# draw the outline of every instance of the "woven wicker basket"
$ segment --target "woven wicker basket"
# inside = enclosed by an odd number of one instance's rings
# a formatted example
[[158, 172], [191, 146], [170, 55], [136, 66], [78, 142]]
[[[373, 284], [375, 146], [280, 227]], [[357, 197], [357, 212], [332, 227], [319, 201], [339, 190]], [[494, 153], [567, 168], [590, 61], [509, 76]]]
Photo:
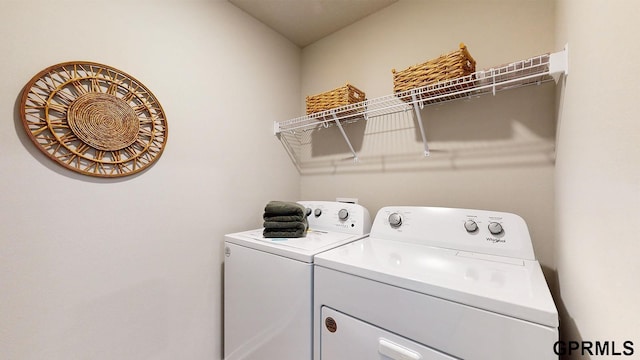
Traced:
[[418, 65], [415, 65], [401, 71], [392, 70], [394, 81], [394, 93], [397, 93], [439, 82], [465, 76], [474, 73], [476, 63], [469, 53], [464, 43], [460, 43], [458, 50], [452, 52]]
[[331, 109], [338, 107], [365, 101], [365, 93], [346, 82], [346, 85], [320, 94], [306, 97], [306, 110], [307, 114], [315, 113]]

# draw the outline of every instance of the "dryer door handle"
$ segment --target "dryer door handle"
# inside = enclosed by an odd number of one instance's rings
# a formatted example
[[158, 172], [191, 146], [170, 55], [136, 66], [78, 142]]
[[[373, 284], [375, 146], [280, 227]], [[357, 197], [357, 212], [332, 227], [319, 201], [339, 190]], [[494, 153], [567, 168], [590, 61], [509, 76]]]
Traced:
[[384, 338], [380, 338], [378, 352], [382, 355], [394, 360], [419, 360], [423, 358], [419, 353], [392, 342]]

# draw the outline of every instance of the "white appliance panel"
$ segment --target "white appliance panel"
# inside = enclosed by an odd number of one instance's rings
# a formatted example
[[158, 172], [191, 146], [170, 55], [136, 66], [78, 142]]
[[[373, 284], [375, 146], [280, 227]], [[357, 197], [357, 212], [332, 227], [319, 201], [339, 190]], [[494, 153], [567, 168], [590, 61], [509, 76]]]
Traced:
[[305, 237], [297, 238], [264, 238], [262, 234], [262, 228], [233, 234], [225, 235], [225, 241], [253, 248], [273, 254], [311, 263], [315, 254], [319, 253], [361, 238], [361, 235], [356, 235], [316, 230], [310, 230]]
[[[331, 356], [325, 356], [322, 329], [322, 309], [330, 308], [366, 324], [457, 359], [528, 360], [557, 360], [553, 347], [558, 338], [558, 314], [539, 264], [536, 260], [526, 223], [517, 215], [493, 211], [401, 206], [392, 206], [378, 211], [369, 237], [320, 254], [315, 258], [314, 285], [314, 360], [333, 360]], [[393, 344], [384, 343], [382, 355], [415, 358], [419, 354], [392, 340]], [[350, 352], [349, 343], [368, 342], [364, 334], [362, 339], [331, 341], [330, 351], [335, 357], [342, 352]]]
[[360, 205], [321, 201], [299, 201], [307, 209], [309, 230], [304, 238], [264, 238], [260, 229], [225, 235], [224, 294], [224, 350], [225, 360], [255, 360], [259, 359], [300, 360], [312, 358], [313, 280], [313, 259], [316, 254], [367, 236], [371, 227], [371, 220], [368, 211]]
[[[298, 261], [227, 242], [226, 249], [224, 275], [225, 280], [224, 303], [225, 308], [224, 327], [224, 342], [225, 360], [259, 360], [270, 359], [293, 360], [310, 359], [312, 339], [309, 330], [312, 326], [311, 308], [312, 304], [312, 290], [310, 286], [312, 279], [312, 264]], [[287, 346], [281, 346], [285, 342]]]
[[372, 225], [370, 215], [367, 209], [357, 204], [333, 202], [329, 201], [299, 201], [298, 203], [304, 206], [309, 213], [307, 216], [308, 222], [311, 230], [317, 230], [342, 233], [354, 235], [364, 235], [369, 233]]
[[[382, 239], [416, 243], [423, 245], [520, 259], [535, 260], [532, 244], [527, 225], [521, 217], [514, 214], [494, 211], [448, 208], [404, 206], [389, 206], [379, 210], [374, 220], [370, 236]], [[475, 224], [477, 230], [469, 231], [465, 226], [467, 222]], [[503, 231], [496, 234], [490, 232], [496, 225]], [[400, 220], [399, 224], [391, 223]]]
[[430, 348], [377, 327], [327, 307], [322, 307], [321, 353], [323, 358], [335, 360], [456, 360], [454, 358]]
[[395, 286], [319, 266], [316, 266], [314, 272], [314, 360], [332, 360], [331, 357], [321, 356], [322, 306], [331, 308], [385, 330], [454, 357], [468, 360], [479, 359], [506, 360], [558, 360], [553, 351], [553, 345], [558, 339], [558, 329], [510, 317]]
[[419, 245], [415, 243], [393, 241], [368, 237], [318, 255], [315, 259], [316, 265], [331, 268], [366, 278], [461, 303], [472, 304], [476, 307], [549, 326], [558, 326], [558, 316], [539, 264], [534, 261], [485, 255]]

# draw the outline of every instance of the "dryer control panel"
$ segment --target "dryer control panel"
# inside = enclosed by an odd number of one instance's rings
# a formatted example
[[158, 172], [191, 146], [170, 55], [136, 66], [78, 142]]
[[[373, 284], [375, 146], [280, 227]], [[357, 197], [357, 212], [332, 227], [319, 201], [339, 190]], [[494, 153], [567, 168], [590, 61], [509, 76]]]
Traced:
[[347, 203], [327, 201], [297, 201], [306, 208], [306, 214], [310, 229], [322, 231], [333, 231], [350, 234], [359, 235], [364, 235], [369, 233], [372, 225], [370, 215], [367, 209], [358, 204]]
[[382, 208], [375, 217], [371, 232], [371, 237], [422, 244], [437, 247], [491, 255], [511, 257], [520, 259], [535, 260], [531, 239], [526, 223], [520, 216], [511, 213], [481, 210], [432, 207], [400, 206]]

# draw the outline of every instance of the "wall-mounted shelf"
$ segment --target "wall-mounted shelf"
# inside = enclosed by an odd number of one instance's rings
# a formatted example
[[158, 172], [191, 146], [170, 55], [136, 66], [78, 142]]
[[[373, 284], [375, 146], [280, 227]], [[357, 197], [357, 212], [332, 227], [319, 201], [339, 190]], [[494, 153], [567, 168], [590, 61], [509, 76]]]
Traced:
[[[539, 84], [553, 80], [557, 82], [561, 75], [568, 75], [568, 45], [562, 51], [554, 53], [541, 55], [502, 66], [479, 71], [467, 76], [437, 83], [403, 92], [372, 99], [284, 121], [274, 123], [274, 134], [280, 138], [295, 161], [298, 157], [296, 150], [300, 147], [290, 143], [292, 139], [299, 138], [295, 135], [313, 130], [337, 126], [348, 146], [354, 160], [358, 160], [357, 154], [343, 127], [344, 124], [364, 120], [375, 117], [414, 110], [424, 146], [424, 155], [429, 156], [429, 148], [427, 143], [420, 110], [426, 106], [462, 99], [489, 94], [495, 94], [500, 91], [531, 85]], [[294, 136], [282, 136], [282, 134], [292, 135]]]

